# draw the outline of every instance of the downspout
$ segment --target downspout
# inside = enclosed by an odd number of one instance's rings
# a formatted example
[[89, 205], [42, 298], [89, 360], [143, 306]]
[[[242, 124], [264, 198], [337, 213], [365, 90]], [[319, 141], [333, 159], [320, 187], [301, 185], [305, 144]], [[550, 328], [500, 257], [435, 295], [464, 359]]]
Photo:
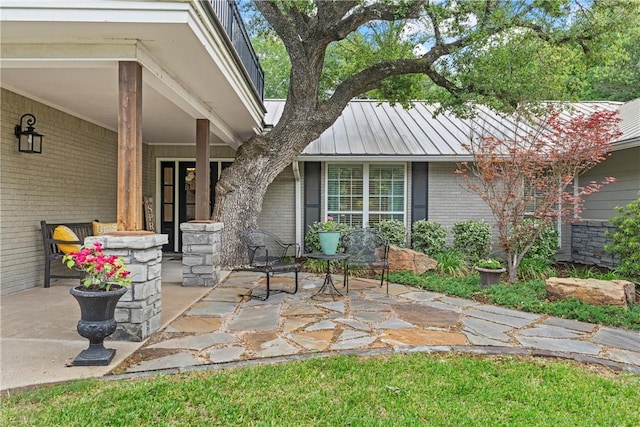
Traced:
[[302, 228], [302, 185], [300, 172], [299, 165], [299, 161], [293, 161], [292, 165], [293, 175], [294, 173], [295, 191], [294, 199], [295, 213], [294, 217], [295, 219], [295, 240], [297, 244], [298, 244], [302, 251], [304, 247]]

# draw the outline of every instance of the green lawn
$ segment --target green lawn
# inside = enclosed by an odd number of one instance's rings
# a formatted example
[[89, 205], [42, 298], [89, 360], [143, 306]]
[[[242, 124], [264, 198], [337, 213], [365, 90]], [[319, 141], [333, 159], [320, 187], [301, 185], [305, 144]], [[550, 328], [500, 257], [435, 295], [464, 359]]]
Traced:
[[512, 358], [477, 358], [462, 356], [413, 354], [374, 358], [338, 357], [222, 371], [212, 371], [144, 379], [111, 381], [87, 380], [4, 396], [0, 410], [0, 425], [69, 426], [128, 426], [151, 425], [204, 426], [216, 425], [341, 426], [414, 426], [418, 425], [487, 426], [511, 425], [516, 426], [636, 426], [640, 425], [640, 375], [616, 374], [604, 371], [598, 373], [587, 367], [565, 362], [555, 362], [539, 359], [519, 360]]

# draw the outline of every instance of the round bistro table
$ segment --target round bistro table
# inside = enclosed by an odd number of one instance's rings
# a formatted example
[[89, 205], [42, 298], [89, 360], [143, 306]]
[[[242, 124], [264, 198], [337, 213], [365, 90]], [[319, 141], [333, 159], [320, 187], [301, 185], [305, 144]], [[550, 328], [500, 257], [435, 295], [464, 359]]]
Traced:
[[343, 253], [339, 253], [328, 255], [321, 253], [309, 253], [302, 255], [308, 258], [317, 259], [325, 262], [326, 266], [325, 278], [322, 287], [312, 297], [331, 295], [335, 301], [336, 296], [343, 296], [343, 294], [336, 288], [331, 276], [331, 263], [347, 259], [350, 255]]

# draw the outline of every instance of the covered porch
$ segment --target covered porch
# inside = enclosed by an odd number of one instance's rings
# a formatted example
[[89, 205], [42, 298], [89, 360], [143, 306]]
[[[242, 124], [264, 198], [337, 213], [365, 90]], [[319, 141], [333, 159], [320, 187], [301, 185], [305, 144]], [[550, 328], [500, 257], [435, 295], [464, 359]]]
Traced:
[[[0, 222], [2, 275], [0, 294], [7, 295], [41, 285], [43, 266], [40, 220], [55, 223], [99, 221], [105, 223], [117, 223], [118, 230], [125, 232], [148, 230], [166, 234], [161, 222], [169, 212], [156, 202], [152, 215], [160, 222], [151, 228], [144, 215], [143, 199], [157, 198], [160, 178], [153, 146], [172, 151], [167, 157], [194, 159], [200, 177], [209, 175], [210, 154], [222, 148], [229, 158], [243, 142], [261, 131], [264, 112], [262, 100], [263, 74], [244, 29], [235, 3], [224, 1], [160, 1], [138, 2], [120, 1], [98, 2], [71, 1], [64, 4], [28, 0], [3, 2], [1, 8], [1, 52], [2, 140], [1, 197], [11, 201]], [[14, 128], [24, 115], [33, 118], [36, 131], [44, 136], [39, 151], [23, 152], [15, 144]], [[211, 214], [210, 180], [199, 179], [195, 191], [196, 219], [209, 219]]]

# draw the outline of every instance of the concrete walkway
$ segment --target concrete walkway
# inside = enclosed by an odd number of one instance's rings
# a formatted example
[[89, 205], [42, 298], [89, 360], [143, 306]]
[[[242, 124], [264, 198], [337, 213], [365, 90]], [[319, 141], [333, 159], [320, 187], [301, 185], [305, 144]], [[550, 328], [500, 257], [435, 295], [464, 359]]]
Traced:
[[[640, 372], [640, 332], [607, 327], [502, 308], [404, 286], [391, 284], [388, 296], [377, 281], [351, 278], [349, 294], [334, 299], [330, 296], [313, 297], [322, 284], [323, 276], [302, 273], [300, 279], [301, 290], [295, 295], [277, 293], [264, 302], [247, 297], [253, 292], [264, 292], [264, 276], [247, 272], [232, 272], [221, 285], [213, 289], [183, 314], [154, 336], [128, 360], [118, 368], [116, 378], [179, 372], [261, 363], [268, 363], [337, 354], [385, 354], [421, 351], [426, 352], [464, 352], [478, 354], [506, 354], [556, 357], [603, 365], [616, 370]], [[293, 278], [280, 276], [272, 281], [272, 288], [292, 288]], [[334, 281], [340, 291], [344, 291], [341, 276], [335, 275]]]

